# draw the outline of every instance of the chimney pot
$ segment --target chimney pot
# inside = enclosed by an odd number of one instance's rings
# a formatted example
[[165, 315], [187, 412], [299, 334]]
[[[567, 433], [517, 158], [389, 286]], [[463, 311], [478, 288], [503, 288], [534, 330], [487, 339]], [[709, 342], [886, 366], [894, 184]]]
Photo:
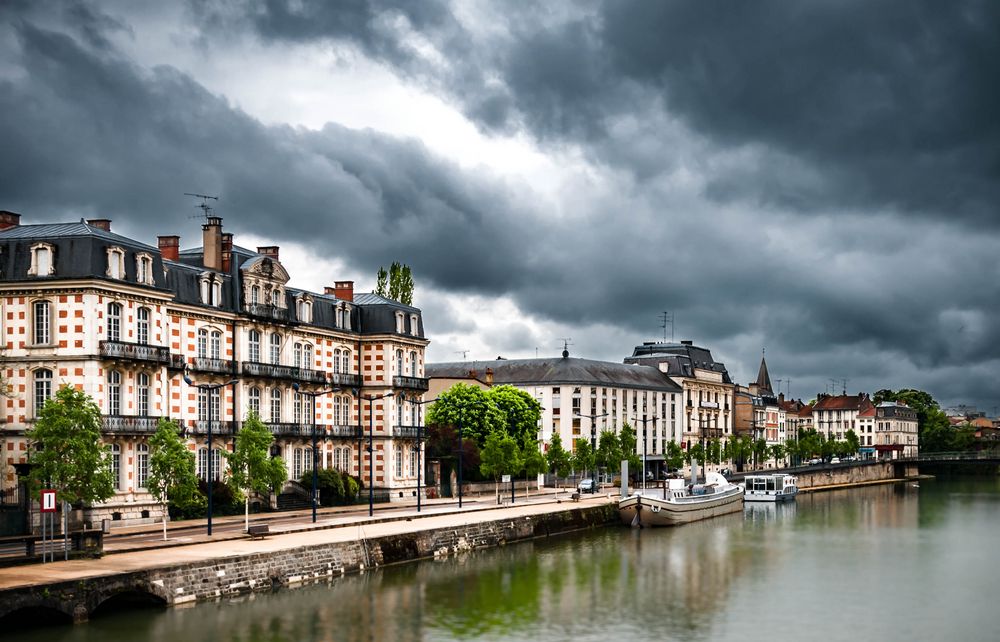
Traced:
[[20, 223], [20, 219], [21, 215], [17, 213], [5, 210], [0, 210], [0, 230], [9, 229], [9, 228], [18, 227]]
[[221, 254], [222, 262], [222, 271], [227, 273], [230, 272], [231, 267], [231, 263], [233, 240], [233, 233], [222, 233], [222, 240]]
[[203, 263], [205, 268], [217, 271], [221, 271], [223, 267], [222, 254], [222, 217], [210, 216], [203, 228]]
[[333, 294], [339, 299], [353, 302], [354, 285], [354, 281], [336, 281], [333, 290]]
[[259, 254], [271, 258], [274, 262], [279, 262], [279, 246], [258, 246], [257, 250]]
[[180, 237], [175, 235], [168, 235], [164, 236], [158, 236], [158, 245], [162, 259], [166, 260], [177, 261], [179, 258], [179, 241]]
[[98, 228], [104, 231], [111, 232], [111, 219], [88, 219], [87, 222], [88, 225]]

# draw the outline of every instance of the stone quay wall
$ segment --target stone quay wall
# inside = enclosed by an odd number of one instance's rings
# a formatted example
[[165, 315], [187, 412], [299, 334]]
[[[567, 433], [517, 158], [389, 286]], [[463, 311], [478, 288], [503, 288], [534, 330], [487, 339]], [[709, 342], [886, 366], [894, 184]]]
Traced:
[[818, 467], [814, 470], [804, 471], [799, 470], [794, 473], [797, 479], [799, 489], [804, 490], [825, 486], [858, 485], [892, 480], [917, 473], [915, 466], [913, 471], [905, 470], [900, 470], [901, 467], [890, 462], [872, 462], [874, 463], [857, 464], [831, 465]]
[[121, 594], [144, 595], [169, 606], [236, 596], [257, 591], [271, 591], [300, 584], [324, 580], [385, 565], [446, 556], [482, 548], [500, 546], [506, 543], [566, 533], [609, 524], [618, 520], [617, 507], [612, 503], [541, 514], [467, 524], [459, 528], [441, 528], [347, 542], [306, 546], [273, 552], [221, 558], [72, 581], [12, 589], [0, 592], [0, 617], [21, 609], [41, 607], [61, 612], [78, 622], [86, 621], [91, 613], [107, 600]]

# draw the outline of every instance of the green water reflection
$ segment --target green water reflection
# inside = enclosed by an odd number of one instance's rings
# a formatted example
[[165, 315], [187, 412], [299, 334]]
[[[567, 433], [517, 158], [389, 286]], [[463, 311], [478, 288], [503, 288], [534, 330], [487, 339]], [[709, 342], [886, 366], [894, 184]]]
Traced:
[[800, 496], [795, 503], [780, 506], [748, 505], [744, 513], [673, 529], [635, 531], [617, 527], [394, 568], [299, 589], [179, 609], [120, 613], [78, 627], [29, 632], [10, 639], [116, 642], [120, 640], [184, 641], [467, 640], [852, 640], [997, 640], [1000, 630], [992, 605], [1000, 585], [996, 535], [1000, 530], [1000, 488], [997, 481], [941, 481], [900, 484]]

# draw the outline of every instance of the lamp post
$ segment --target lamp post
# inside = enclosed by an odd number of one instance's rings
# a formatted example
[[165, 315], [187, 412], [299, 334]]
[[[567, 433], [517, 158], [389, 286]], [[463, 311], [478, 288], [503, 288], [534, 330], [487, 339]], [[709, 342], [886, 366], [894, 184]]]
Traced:
[[646, 460], [647, 438], [647, 433], [646, 424], [651, 421], [655, 424], [658, 417], [651, 417], [647, 418], [645, 414], [641, 419], [633, 417], [633, 421], [638, 422], [642, 421], [643, 429], [643, 459], [642, 482], [642, 488], [646, 489]]
[[591, 446], [594, 453], [596, 456], [597, 448], [596, 423], [595, 424], [597, 418], [606, 417], [610, 413], [592, 414], [584, 414], [576, 411], [575, 415], [584, 418], [589, 418], [591, 421]]
[[[418, 432], [417, 437], [417, 507], [418, 514], [421, 510], [421, 475], [423, 467], [422, 447], [423, 433], [423, 422], [418, 420], [417, 425]], [[410, 399], [410, 404], [422, 405], [438, 401], [436, 397], [435, 399], [423, 400]], [[401, 400], [406, 401], [405, 393], [400, 393]]]
[[216, 412], [213, 406], [213, 392], [230, 385], [238, 384], [238, 379], [232, 379], [224, 383], [210, 384], [197, 384], [190, 377], [186, 370], [183, 375], [184, 382], [190, 386], [207, 392], [209, 407], [209, 414], [207, 430], [208, 459], [207, 466], [207, 488], [208, 492], [207, 519], [207, 535], [212, 536], [213, 486], [213, 459], [212, 436], [212, 426]]
[[363, 397], [369, 401], [369, 435], [368, 440], [369, 468], [369, 517], [373, 516], [374, 494], [373, 496], [374, 473], [374, 464], [373, 433], [374, 429], [373, 418], [373, 401], [394, 396], [394, 393], [389, 392], [381, 395], [368, 395]]
[[317, 471], [318, 463], [317, 448], [318, 450], [316, 423], [316, 405], [315, 401], [317, 397], [334, 392], [340, 392], [342, 388], [331, 388], [312, 392], [303, 390], [298, 382], [294, 382], [292, 385], [293, 390], [298, 394], [305, 395], [311, 398], [312, 414], [311, 427], [312, 451], [312, 522], [316, 524], [317, 518], [318, 490], [318, 475]]

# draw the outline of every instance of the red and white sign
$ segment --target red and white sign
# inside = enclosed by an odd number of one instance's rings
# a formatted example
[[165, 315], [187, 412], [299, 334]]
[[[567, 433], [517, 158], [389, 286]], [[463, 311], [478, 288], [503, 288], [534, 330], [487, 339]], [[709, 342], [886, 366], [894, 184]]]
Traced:
[[43, 489], [41, 492], [41, 503], [40, 512], [47, 513], [52, 512], [56, 512], [56, 491], [51, 489]]

